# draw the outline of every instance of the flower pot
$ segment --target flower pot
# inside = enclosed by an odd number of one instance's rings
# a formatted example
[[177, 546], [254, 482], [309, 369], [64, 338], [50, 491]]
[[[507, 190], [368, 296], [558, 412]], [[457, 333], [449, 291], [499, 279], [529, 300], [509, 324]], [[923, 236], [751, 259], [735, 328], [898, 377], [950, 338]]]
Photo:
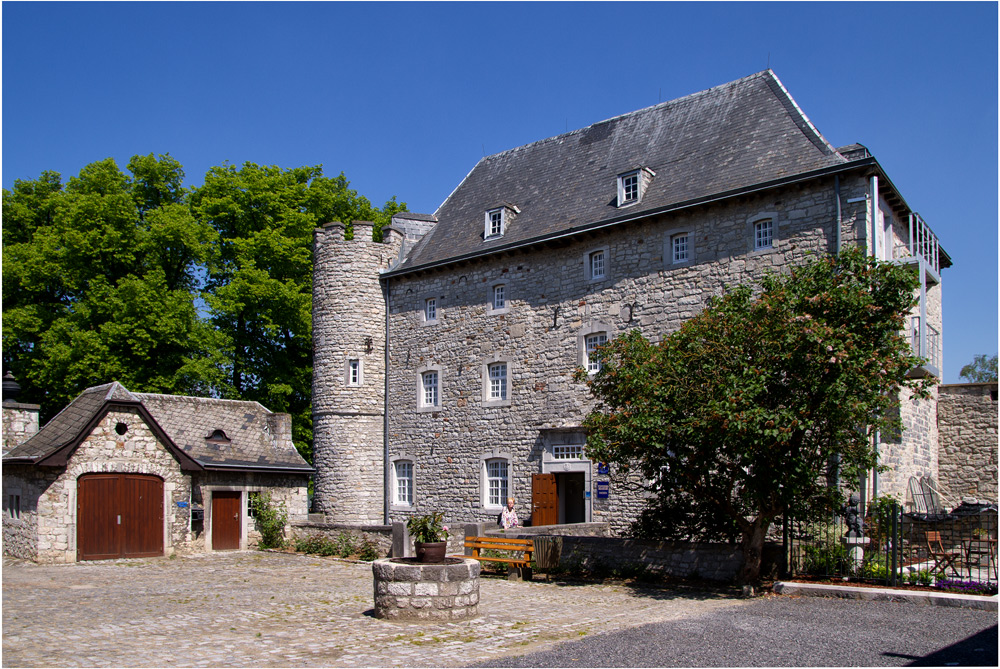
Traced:
[[415, 542], [415, 551], [419, 562], [426, 563], [438, 563], [443, 562], [445, 557], [447, 546], [447, 542]]

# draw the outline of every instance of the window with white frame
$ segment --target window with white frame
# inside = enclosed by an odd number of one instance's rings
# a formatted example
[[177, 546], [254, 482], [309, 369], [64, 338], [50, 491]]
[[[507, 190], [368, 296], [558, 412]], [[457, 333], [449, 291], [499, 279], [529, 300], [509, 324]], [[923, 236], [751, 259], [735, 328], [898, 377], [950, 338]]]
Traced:
[[689, 242], [689, 234], [686, 232], [674, 234], [670, 239], [671, 257], [673, 263], [681, 263], [686, 262], [690, 259]]
[[427, 298], [424, 303], [424, 322], [436, 322], [437, 318], [437, 307], [436, 298]]
[[506, 284], [498, 284], [493, 286], [492, 291], [492, 310], [497, 311], [502, 310], [506, 308]]
[[503, 207], [493, 209], [486, 211], [485, 234], [486, 238], [503, 236], [504, 232], [505, 217]]
[[426, 407], [439, 407], [439, 375], [438, 371], [429, 371], [421, 373], [421, 406]]
[[639, 201], [640, 189], [640, 175], [638, 170], [620, 175], [618, 181], [618, 202], [619, 206], [633, 203]]
[[348, 359], [348, 366], [347, 374], [348, 380], [348, 385], [353, 386], [361, 386], [361, 363], [360, 359]]
[[509, 496], [509, 473], [508, 460], [501, 458], [485, 460], [485, 497], [484, 502], [486, 506], [497, 507], [503, 506]]
[[489, 399], [494, 400], [507, 400], [507, 362], [497, 362], [489, 365]]
[[598, 250], [590, 253], [588, 258], [589, 268], [589, 278], [593, 280], [605, 278], [606, 272], [606, 256], [604, 250]]
[[772, 248], [773, 240], [773, 223], [772, 219], [764, 219], [755, 222], [753, 227], [754, 241], [754, 250], [759, 250]]
[[393, 504], [407, 506], [412, 506], [414, 498], [414, 469], [413, 462], [409, 460], [395, 460], [393, 468]]
[[553, 444], [552, 449], [553, 459], [559, 460], [574, 459], [584, 459], [584, 448], [583, 444]]
[[606, 344], [608, 340], [607, 333], [602, 332], [589, 335], [585, 337], [586, 353], [586, 368], [589, 373], [597, 373], [602, 367], [600, 360], [594, 354], [597, 348]]

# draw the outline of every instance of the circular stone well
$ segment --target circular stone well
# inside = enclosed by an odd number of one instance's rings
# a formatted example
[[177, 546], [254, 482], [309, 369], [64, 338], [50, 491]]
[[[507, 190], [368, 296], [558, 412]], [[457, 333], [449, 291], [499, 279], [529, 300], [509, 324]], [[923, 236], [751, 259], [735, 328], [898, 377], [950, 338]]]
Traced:
[[443, 563], [433, 564], [420, 563], [414, 558], [383, 558], [373, 562], [375, 617], [382, 619], [406, 621], [419, 620], [460, 620], [475, 617], [478, 613], [480, 564], [477, 560], [458, 558], [446, 558]]

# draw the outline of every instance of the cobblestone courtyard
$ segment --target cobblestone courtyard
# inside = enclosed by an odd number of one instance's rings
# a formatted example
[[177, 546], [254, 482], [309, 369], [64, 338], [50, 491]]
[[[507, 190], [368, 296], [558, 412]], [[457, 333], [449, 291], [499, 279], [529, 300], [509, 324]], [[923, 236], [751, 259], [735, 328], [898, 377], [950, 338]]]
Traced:
[[206, 554], [170, 559], [131, 560], [46, 566], [5, 561], [3, 573], [3, 666], [293, 666], [464, 666], [513, 654], [550, 649], [560, 642], [655, 622], [696, 617], [746, 603], [731, 596], [685, 590], [638, 589], [623, 585], [516, 583], [497, 578], [481, 579], [480, 617], [467, 622], [418, 624], [394, 623], [373, 618], [371, 565], [293, 554], [242, 552]]

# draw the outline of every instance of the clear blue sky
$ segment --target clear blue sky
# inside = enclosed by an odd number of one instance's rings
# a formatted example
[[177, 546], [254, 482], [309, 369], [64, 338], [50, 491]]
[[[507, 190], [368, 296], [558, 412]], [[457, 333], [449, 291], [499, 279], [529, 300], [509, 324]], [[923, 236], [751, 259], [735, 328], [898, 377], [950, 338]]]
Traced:
[[344, 171], [354, 188], [379, 205], [394, 194], [414, 211], [432, 213], [483, 155], [494, 153], [746, 76], [770, 65], [815, 125], [836, 146], [859, 142], [869, 147], [908, 201], [931, 225], [956, 264], [944, 272], [945, 382], [958, 382], [958, 370], [977, 353], [997, 353], [998, 255], [998, 8], [996, 3], [638, 3], [475, 4], [305, 3], [3, 3], [3, 188], [53, 169], [67, 178], [88, 163], [112, 156], [123, 168], [132, 154], [169, 153], [185, 166], [188, 186], [199, 185], [211, 165], [249, 161], [286, 167], [322, 164], [328, 176]]

